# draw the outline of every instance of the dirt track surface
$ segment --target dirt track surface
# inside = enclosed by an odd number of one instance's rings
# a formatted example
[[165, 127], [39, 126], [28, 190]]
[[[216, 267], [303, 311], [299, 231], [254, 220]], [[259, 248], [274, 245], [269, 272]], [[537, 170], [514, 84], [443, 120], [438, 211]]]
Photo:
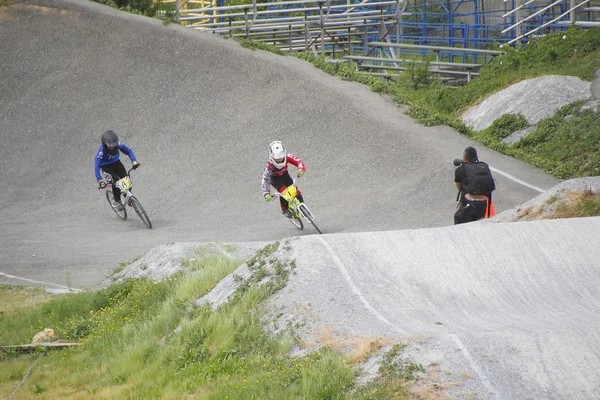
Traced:
[[[293, 245], [299, 272], [290, 283], [289, 302], [303, 308], [310, 297], [317, 319], [353, 335], [414, 335], [431, 338], [423, 349], [430, 359], [450, 364], [452, 373], [470, 377], [463, 388], [484, 398], [581, 399], [599, 398], [599, 323], [593, 311], [599, 309], [598, 218], [532, 224], [476, 224], [450, 228], [455, 202], [452, 162], [470, 142], [447, 127], [425, 128], [412, 122], [388, 100], [359, 85], [327, 76], [301, 60], [242, 49], [235, 42], [118, 11], [88, 1], [26, 1], [0, 9], [0, 185], [0, 283], [35, 284], [50, 287], [92, 287], [123, 262], [139, 257], [155, 246], [176, 242], [265, 242], [299, 234], [279, 213], [277, 204], [264, 204], [259, 186], [269, 141], [280, 139], [309, 166], [301, 187], [326, 236], [312, 236], [310, 226]], [[138, 219], [119, 221], [96, 186], [92, 167], [102, 131], [113, 128], [134, 150], [142, 166], [133, 176], [135, 190], [155, 225], [148, 231]], [[517, 206], [547, 189], [559, 182], [540, 171], [478, 146], [481, 159], [494, 166], [498, 187], [494, 198], [498, 212]], [[477, 256], [480, 247], [495, 249], [482, 262]], [[527, 186], [506, 178], [506, 173], [524, 182]]]
[[[306, 199], [326, 233], [386, 230], [451, 225], [455, 195], [452, 162], [470, 142], [448, 128], [425, 128], [414, 123], [389, 101], [361, 86], [324, 74], [301, 60], [243, 49], [233, 41], [83, 1], [26, 1], [0, 9], [0, 129], [2, 152], [0, 163], [2, 191], [0, 198], [0, 282], [82, 287], [93, 286], [122, 263], [140, 256], [154, 246], [169, 242], [257, 241], [277, 239], [298, 234], [278, 213], [278, 205], [263, 202], [260, 186], [268, 142], [278, 139], [306, 162], [309, 171], [300, 183]], [[133, 176], [134, 190], [151, 217], [155, 228], [148, 231], [136, 217], [124, 222], [117, 219], [96, 185], [92, 165], [102, 131], [112, 128], [134, 150], [142, 166]], [[479, 158], [540, 188], [550, 188], [557, 181], [530, 167], [482, 148]], [[498, 211], [517, 205], [538, 193], [495, 174], [500, 186], [495, 198]]]
[[295, 260], [296, 269], [285, 289], [269, 300], [273, 315], [280, 319], [279, 325], [299, 326], [306, 332], [305, 343], [322, 343], [325, 337], [337, 337], [337, 343], [363, 343], [383, 337], [409, 344], [404, 356], [423, 365], [429, 374], [430, 382], [447, 388], [449, 399], [600, 399], [600, 338], [597, 314], [600, 307], [600, 249], [597, 245], [600, 217], [577, 219], [489, 224], [475, 223], [443, 228], [364, 233], [308, 236], [293, 240], [286, 257]]

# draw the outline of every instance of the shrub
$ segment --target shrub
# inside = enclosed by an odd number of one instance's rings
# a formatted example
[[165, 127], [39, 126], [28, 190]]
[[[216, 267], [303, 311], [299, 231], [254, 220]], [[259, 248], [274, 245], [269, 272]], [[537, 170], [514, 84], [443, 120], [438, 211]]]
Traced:
[[507, 137], [512, 134], [512, 133], [525, 128], [529, 125], [525, 118], [520, 114], [505, 114], [493, 122], [491, 126], [488, 129], [491, 136], [497, 139], [502, 139]]

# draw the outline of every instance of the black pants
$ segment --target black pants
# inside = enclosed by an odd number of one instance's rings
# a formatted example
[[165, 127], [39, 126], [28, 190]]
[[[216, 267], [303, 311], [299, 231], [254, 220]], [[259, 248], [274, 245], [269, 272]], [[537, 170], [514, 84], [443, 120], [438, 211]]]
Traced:
[[458, 224], [471, 222], [479, 220], [485, 217], [486, 213], [488, 200], [480, 200], [462, 199], [458, 210], [454, 215], [454, 223]]
[[114, 184], [120, 179], [128, 175], [124, 166], [120, 160], [117, 160], [116, 162], [102, 166], [101, 170], [110, 175], [113, 183], [112, 188], [113, 193], [115, 201], [120, 201], [121, 191]]
[[[289, 186], [293, 184], [293, 180], [290, 176], [287, 170], [283, 175], [279, 177], [271, 176], [270, 181], [271, 185], [277, 189], [280, 192], [284, 190]], [[288, 202], [282, 197], [280, 197], [280, 204], [283, 212], [288, 209]], [[303, 198], [301, 192], [297, 187], [297, 198], [303, 203]]]

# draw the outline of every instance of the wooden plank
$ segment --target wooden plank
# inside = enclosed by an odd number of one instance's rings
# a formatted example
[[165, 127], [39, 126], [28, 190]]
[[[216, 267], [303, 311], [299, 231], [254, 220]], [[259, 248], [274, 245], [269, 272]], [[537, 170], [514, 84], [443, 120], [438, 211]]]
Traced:
[[71, 342], [58, 342], [46, 342], [34, 345], [35, 344], [13, 345], [8, 345], [0, 346], [0, 350], [1, 349], [8, 352], [18, 352], [25, 353], [34, 352], [40, 346], [45, 348], [48, 350], [56, 350], [71, 347], [79, 346], [83, 343]]

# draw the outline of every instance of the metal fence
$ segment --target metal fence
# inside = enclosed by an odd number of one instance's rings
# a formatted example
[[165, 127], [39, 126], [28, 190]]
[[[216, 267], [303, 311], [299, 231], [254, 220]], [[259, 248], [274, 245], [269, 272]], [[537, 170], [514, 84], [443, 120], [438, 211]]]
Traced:
[[[216, 34], [248, 38], [276, 47], [285, 52], [310, 51], [332, 58], [359, 56], [396, 58], [402, 53], [412, 58], [427, 55], [426, 47], [441, 46], [451, 49], [443, 53], [445, 58], [436, 62], [458, 62], [462, 64], [483, 64], [490, 60], [490, 53], [459, 51], [452, 52], [451, 48], [472, 49], [495, 49], [500, 44], [521, 44], [538, 35], [566, 28], [574, 24], [587, 27], [600, 26], [600, 0], [349, 0], [305, 0], [268, 2], [229, 6], [214, 6], [222, 0], [204, 3], [177, 0], [177, 18], [182, 24], [194, 29], [206, 30]], [[392, 51], [393, 46], [370, 46], [372, 42], [394, 44], [408, 44], [422, 46], [422, 52], [407, 46], [397, 48], [398, 55]], [[468, 79], [477, 74], [467, 70]]]

